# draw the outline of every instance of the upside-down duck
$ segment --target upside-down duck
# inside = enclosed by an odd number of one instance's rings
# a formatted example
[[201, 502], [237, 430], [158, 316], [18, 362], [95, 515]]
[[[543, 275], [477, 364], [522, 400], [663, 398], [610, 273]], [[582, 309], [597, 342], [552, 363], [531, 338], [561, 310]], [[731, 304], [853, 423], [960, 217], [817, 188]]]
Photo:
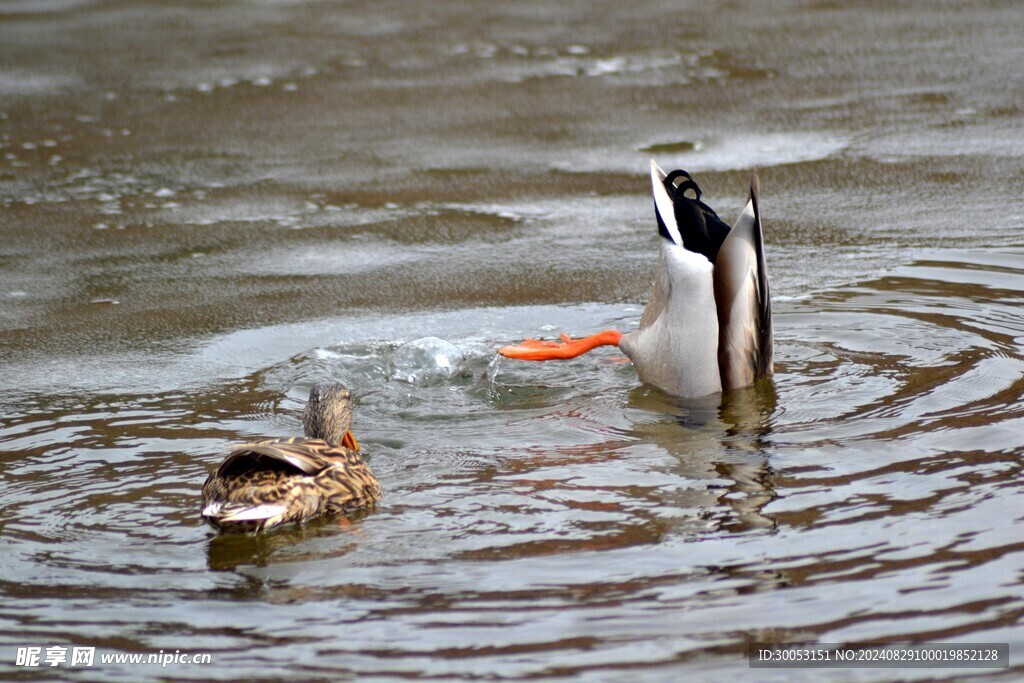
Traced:
[[666, 175], [652, 159], [651, 178], [661, 250], [652, 293], [636, 331], [625, 334], [613, 329], [575, 340], [564, 334], [561, 342], [528, 339], [518, 345], [502, 347], [498, 352], [509, 358], [535, 361], [573, 358], [601, 345], [617, 345], [630, 358], [641, 381], [684, 398], [698, 397], [747, 386], [772, 373], [773, 333], [769, 286], [766, 270], [759, 202], [759, 182], [756, 172], [752, 177], [748, 201], [731, 228], [701, 199], [702, 192], [688, 172], [679, 170]]

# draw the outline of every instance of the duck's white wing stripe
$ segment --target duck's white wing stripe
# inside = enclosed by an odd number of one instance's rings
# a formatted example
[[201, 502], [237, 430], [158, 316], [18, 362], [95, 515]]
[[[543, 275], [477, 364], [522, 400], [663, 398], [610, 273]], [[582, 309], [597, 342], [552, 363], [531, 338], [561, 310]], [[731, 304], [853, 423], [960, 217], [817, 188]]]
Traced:
[[202, 511], [202, 516], [218, 518], [220, 522], [230, 522], [271, 519], [286, 512], [287, 508], [281, 505], [268, 505], [240, 506], [236, 504], [225, 504], [221, 502], [213, 502]]
[[215, 517], [219, 516], [222, 505], [222, 503], [218, 502], [214, 502], [207, 506], [203, 509], [201, 515], [204, 517]]
[[675, 217], [674, 203], [665, 188], [664, 181], [666, 174], [652, 158], [651, 163], [651, 170], [652, 190], [655, 202], [655, 207], [658, 215], [676, 245], [683, 246], [682, 238]]

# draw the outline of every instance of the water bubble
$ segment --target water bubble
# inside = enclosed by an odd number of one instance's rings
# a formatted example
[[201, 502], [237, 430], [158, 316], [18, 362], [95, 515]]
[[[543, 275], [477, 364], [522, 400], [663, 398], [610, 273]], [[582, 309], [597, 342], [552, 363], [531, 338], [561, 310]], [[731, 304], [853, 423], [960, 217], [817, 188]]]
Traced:
[[272, 82], [270, 78], [264, 76], [256, 78], [252, 81], [253, 85], [260, 87], [265, 87], [271, 85]]
[[492, 386], [493, 386], [500, 368], [503, 357], [499, 354], [495, 353], [488, 365], [486, 375], [487, 383]]
[[393, 379], [419, 385], [436, 384], [449, 379], [460, 371], [465, 358], [460, 349], [450, 342], [436, 337], [425, 337], [406, 343], [395, 351], [391, 359], [392, 373]]

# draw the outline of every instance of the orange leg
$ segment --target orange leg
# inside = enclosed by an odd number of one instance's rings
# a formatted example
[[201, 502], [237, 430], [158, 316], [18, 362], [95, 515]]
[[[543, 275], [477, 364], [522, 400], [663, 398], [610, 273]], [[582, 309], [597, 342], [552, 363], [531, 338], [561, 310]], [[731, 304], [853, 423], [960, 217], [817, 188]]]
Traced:
[[561, 342], [539, 340], [530, 338], [517, 345], [501, 347], [498, 352], [506, 357], [522, 360], [540, 361], [547, 360], [565, 360], [581, 355], [599, 346], [606, 345], [617, 346], [623, 335], [619, 332], [614, 330], [607, 330], [597, 334], [574, 340], [566, 334], [561, 335]]

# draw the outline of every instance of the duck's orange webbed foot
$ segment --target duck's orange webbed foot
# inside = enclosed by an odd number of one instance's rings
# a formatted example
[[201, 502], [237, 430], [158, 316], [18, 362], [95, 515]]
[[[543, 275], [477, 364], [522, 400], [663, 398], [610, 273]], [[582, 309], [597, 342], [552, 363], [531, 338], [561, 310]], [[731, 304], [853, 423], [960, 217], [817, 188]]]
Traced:
[[517, 345], [501, 347], [498, 352], [505, 357], [521, 360], [541, 361], [548, 360], [563, 360], [573, 358], [602, 345], [618, 345], [623, 335], [616, 330], [607, 330], [597, 334], [575, 340], [564, 333], [560, 336], [561, 342], [540, 340], [529, 338]]

